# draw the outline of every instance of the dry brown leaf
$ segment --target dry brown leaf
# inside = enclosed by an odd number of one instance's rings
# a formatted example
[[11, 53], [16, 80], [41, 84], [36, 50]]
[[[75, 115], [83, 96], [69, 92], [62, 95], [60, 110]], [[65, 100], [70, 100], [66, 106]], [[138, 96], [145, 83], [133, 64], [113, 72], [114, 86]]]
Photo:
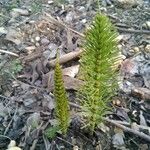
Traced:
[[[83, 81], [78, 79], [67, 76], [63, 76], [64, 85], [66, 90], [77, 90], [82, 84], [83, 86]], [[50, 80], [49, 85], [49, 86], [48, 90], [53, 91], [54, 87], [54, 80]]]
[[73, 66], [63, 69], [63, 75], [70, 76], [68, 77], [73, 77], [73, 78], [78, 74], [79, 70], [79, 65], [74, 65], [76, 66]]
[[[76, 90], [82, 85], [83, 85], [84, 82], [83, 81], [72, 77], [72, 74], [69, 75], [71, 76], [65, 75], [64, 76], [65, 72], [67, 74], [69, 74], [69, 70], [70, 71], [67, 67], [66, 69], [68, 69], [68, 72], [64, 71], [65, 69], [62, 71], [64, 72], [63, 76], [64, 83], [65, 89], [70, 90], [70, 89], [75, 90]], [[54, 87], [54, 71], [52, 71], [48, 73], [44, 75], [43, 74], [42, 83], [43, 87], [48, 87], [49, 92], [50, 91], [53, 91]], [[71, 67], [68, 68], [72, 69]]]
[[[68, 76], [74, 78], [77, 74], [79, 70], [79, 65], [74, 65], [76, 66], [72, 66], [64, 69], [62, 71], [63, 76]], [[53, 82], [54, 78], [54, 71], [51, 71], [46, 74], [43, 74], [42, 79], [42, 83], [43, 87], [48, 87], [46, 86], [50, 87], [48, 86]]]

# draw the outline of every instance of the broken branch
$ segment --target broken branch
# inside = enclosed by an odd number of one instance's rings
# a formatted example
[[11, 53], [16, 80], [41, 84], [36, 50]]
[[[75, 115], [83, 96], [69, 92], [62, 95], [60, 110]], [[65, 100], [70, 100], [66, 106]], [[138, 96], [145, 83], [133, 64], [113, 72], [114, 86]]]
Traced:
[[143, 139], [145, 139], [145, 140], [150, 142], [150, 136], [149, 136], [142, 132], [135, 130], [134, 130], [130, 128], [120, 124], [113, 120], [111, 120], [107, 118], [103, 118], [104, 120], [105, 121], [114, 125], [120, 128], [126, 132], [132, 133], [138, 136]]
[[[63, 64], [71, 60], [73, 60], [79, 57], [82, 51], [83, 50], [78, 50], [76, 51], [75, 51], [68, 53], [64, 55], [59, 58], [59, 63], [62, 64]], [[53, 61], [52, 59], [49, 63], [48, 61], [48, 64], [50, 67], [55, 67], [56, 61], [56, 59], [55, 59]]]

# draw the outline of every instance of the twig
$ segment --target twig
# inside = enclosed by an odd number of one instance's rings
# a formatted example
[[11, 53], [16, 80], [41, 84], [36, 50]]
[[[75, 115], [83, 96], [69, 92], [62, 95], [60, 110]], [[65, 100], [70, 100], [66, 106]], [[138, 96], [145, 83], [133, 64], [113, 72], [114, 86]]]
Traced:
[[0, 53], [4, 53], [14, 56], [19, 57], [19, 55], [15, 53], [4, 50], [0, 49]]
[[150, 31], [148, 30], [138, 30], [132, 29], [128, 29], [117, 27], [116, 27], [119, 31], [124, 32], [131, 33], [144, 34], [150, 34]]
[[[132, 126], [132, 123], [131, 123], [124, 121], [112, 120], [118, 124], [119, 124], [127, 126]], [[139, 129], [150, 130], [150, 127], [145, 126], [136, 124], [136, 127]]]
[[[83, 50], [79, 50], [75, 51], [68, 53], [64, 55], [59, 58], [59, 63], [62, 64], [63, 64], [71, 60], [75, 59], [80, 56], [80, 55], [82, 51]], [[54, 67], [56, 62], [56, 59], [52, 60], [49, 62], [48, 63], [49, 66]]]
[[[116, 126], [122, 129], [126, 132], [132, 133], [150, 142], [150, 136], [149, 136], [142, 132], [140, 132], [136, 130], [134, 130], [130, 128], [123, 125], [122, 124], [130, 125], [130, 124], [126, 122], [127, 123], [118, 121], [107, 119], [109, 118], [103, 118], [103, 120]], [[70, 105], [78, 108], [81, 109], [81, 106], [78, 105], [73, 103], [70, 103]], [[137, 127], [139, 127], [140, 129], [140, 127], [144, 129], [148, 129], [147, 128], [143, 126], [137, 125]]]
[[126, 28], [124, 29], [134, 28], [138, 28], [136, 29], [140, 28], [136, 25], [132, 25], [132, 27], [126, 24], [120, 23], [115, 23], [114, 25], [120, 28]]
[[53, 17], [49, 14], [48, 13], [44, 13], [48, 18], [49, 19], [45, 18], [44, 19], [48, 20], [46, 21], [51, 21], [56, 24], [66, 28], [71, 31], [80, 36], [80, 37], [84, 37], [84, 34], [80, 33], [79, 32], [74, 30], [63, 23], [60, 19], [58, 20]]
[[150, 136], [149, 136], [142, 132], [140, 132], [136, 130], [134, 130], [125, 126], [118, 123], [116, 121], [105, 118], [103, 118], [104, 120], [105, 121], [114, 125], [122, 129], [126, 132], [133, 133], [133, 134], [138, 136], [143, 139], [144, 139], [149, 142], [150, 142]]
[[56, 138], [72, 146], [75, 146], [73, 144], [65, 140], [60, 137], [58, 137]]

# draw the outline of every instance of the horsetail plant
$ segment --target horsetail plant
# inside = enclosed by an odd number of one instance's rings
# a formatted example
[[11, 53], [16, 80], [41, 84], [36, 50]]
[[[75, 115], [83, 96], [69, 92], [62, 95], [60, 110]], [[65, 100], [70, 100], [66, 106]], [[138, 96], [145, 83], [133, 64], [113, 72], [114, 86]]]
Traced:
[[58, 57], [57, 55], [57, 60], [55, 68], [54, 79], [54, 94], [56, 102], [56, 114], [58, 121], [60, 129], [62, 133], [63, 134], [65, 135], [67, 131], [67, 129], [69, 125], [69, 104], [65, 89], [63, 82], [63, 80], [61, 68], [59, 62]]
[[93, 132], [96, 126], [103, 121], [103, 118], [107, 113], [110, 108], [107, 103], [112, 99], [110, 98], [114, 95], [116, 88], [117, 90], [117, 82], [116, 78], [118, 73], [113, 69], [113, 65], [117, 60], [118, 58], [117, 41], [115, 40], [117, 36], [117, 33], [114, 28], [110, 21], [106, 16], [101, 14], [97, 14], [93, 22], [90, 27], [85, 34], [85, 42], [83, 46], [84, 51], [83, 52], [81, 56], [81, 62], [80, 60], [81, 65], [80, 69], [82, 77], [82, 78], [85, 82], [85, 83], [80, 89], [78, 93], [79, 93], [80, 99], [82, 103], [82, 114], [86, 119], [87, 123], [86, 124], [91, 130], [93, 135]]

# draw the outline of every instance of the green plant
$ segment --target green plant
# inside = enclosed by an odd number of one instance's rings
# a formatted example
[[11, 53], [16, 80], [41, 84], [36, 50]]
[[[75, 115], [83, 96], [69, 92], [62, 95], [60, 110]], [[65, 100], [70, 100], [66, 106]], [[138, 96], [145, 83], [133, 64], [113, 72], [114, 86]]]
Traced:
[[117, 86], [117, 80], [116, 82], [117, 73], [113, 68], [113, 66], [117, 60], [118, 59], [117, 54], [118, 56], [117, 43], [115, 39], [117, 35], [117, 33], [109, 20], [106, 16], [101, 14], [97, 14], [89, 30], [88, 29], [85, 35], [85, 43], [83, 46], [84, 51], [83, 52], [81, 58], [81, 67], [80, 69], [82, 77], [85, 82], [85, 83], [80, 89], [78, 93], [79, 93], [79, 97], [82, 103], [82, 114], [86, 119], [87, 123], [86, 126], [87, 126], [92, 130], [92, 134], [97, 124], [98, 125], [103, 120], [104, 114], [105, 116], [110, 108], [109, 106], [108, 108], [108, 102], [114, 94]]
[[16, 74], [20, 72], [23, 68], [20, 61], [19, 60], [16, 60], [12, 61], [12, 62], [10, 66], [9, 72], [10, 72], [15, 75]]
[[55, 127], [50, 127], [45, 130], [44, 134], [47, 138], [52, 139], [57, 136], [56, 135], [56, 134], [59, 130], [59, 126], [53, 126]]
[[7, 77], [11, 75], [15, 75], [20, 72], [23, 68], [21, 64], [20, 60], [16, 60], [18, 59], [14, 60], [13, 60], [8, 63], [4, 64], [5, 65], [1, 67], [0, 70], [0, 75], [6, 77], [7, 75]]
[[58, 60], [58, 56], [57, 59], [57, 60], [55, 68], [54, 79], [54, 94], [56, 102], [56, 115], [59, 123], [60, 129], [62, 133], [63, 134], [65, 135], [67, 131], [67, 129], [69, 125], [69, 105], [65, 89], [63, 84], [63, 80], [61, 68]]

